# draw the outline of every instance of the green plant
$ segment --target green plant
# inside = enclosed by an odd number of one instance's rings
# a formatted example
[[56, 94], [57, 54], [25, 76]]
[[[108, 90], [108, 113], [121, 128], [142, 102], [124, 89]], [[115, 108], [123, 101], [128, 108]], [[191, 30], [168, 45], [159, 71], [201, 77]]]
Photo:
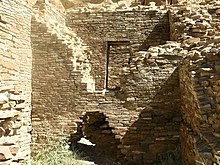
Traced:
[[31, 161], [25, 160], [22, 163], [25, 165], [86, 165], [80, 160], [85, 160], [85, 157], [82, 157], [82, 153], [81, 153], [74, 147], [69, 145], [68, 143], [68, 139], [62, 127], [60, 129], [60, 134], [61, 136], [56, 140], [53, 138], [54, 136], [52, 132], [53, 129], [48, 122], [46, 124], [44, 144], [35, 144], [35, 151], [34, 156], [33, 156]]
[[79, 151], [72, 146], [71, 145], [71, 149], [68, 143], [68, 139], [64, 137], [66, 137], [64, 133], [63, 128], [59, 129], [61, 130], [61, 134], [62, 136], [56, 140], [52, 139], [53, 135], [51, 130], [53, 129], [49, 126], [48, 125], [48, 130], [46, 130], [45, 143], [40, 145], [36, 147], [37, 149], [35, 155], [30, 162], [24, 162], [25, 165], [83, 165], [86, 163], [83, 163], [79, 160], [83, 160], [82, 155], [82, 154], [78, 152]]
[[38, 153], [36, 155], [31, 162], [32, 165], [83, 165], [80, 160], [81, 159], [80, 154], [77, 150], [74, 150], [70, 151], [67, 146], [67, 143], [63, 142], [52, 142], [51, 140], [50, 144], [46, 144], [44, 148], [40, 149]]

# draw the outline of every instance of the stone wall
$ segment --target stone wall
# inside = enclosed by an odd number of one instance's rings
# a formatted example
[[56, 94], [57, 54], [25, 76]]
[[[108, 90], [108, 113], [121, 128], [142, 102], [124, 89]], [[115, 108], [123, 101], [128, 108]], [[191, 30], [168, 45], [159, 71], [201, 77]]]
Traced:
[[[126, 158], [121, 163], [146, 164], [160, 164], [160, 158], [164, 157], [167, 151], [177, 150], [179, 143], [180, 105], [178, 73], [177, 69], [179, 60], [183, 58], [177, 54], [182, 49], [176, 49], [178, 44], [165, 42], [169, 39], [169, 28], [167, 12], [158, 8], [149, 8], [149, 10], [130, 11], [78, 13], [70, 12], [67, 16], [67, 23], [71, 28], [65, 26], [63, 14], [51, 5], [41, 2], [34, 6], [36, 14], [32, 19], [32, 29], [33, 71], [32, 75], [33, 95], [32, 101], [33, 109], [32, 117], [33, 127], [33, 144], [45, 143], [47, 139], [54, 139], [64, 136], [71, 136], [72, 141], [81, 139], [81, 131], [89, 137], [91, 136], [90, 140], [105, 149], [105, 153], [117, 153], [116, 157], [111, 160], [119, 159], [120, 155]], [[90, 127], [91, 124], [79, 119], [88, 117], [97, 121], [100, 115], [104, 117], [109, 126], [109, 130], [104, 130], [105, 126], [100, 125], [101, 131], [97, 130], [93, 132], [94, 126]], [[107, 60], [108, 60], [109, 86], [104, 89], [106, 81]], [[114, 144], [114, 148], [109, 147], [110, 144]], [[84, 128], [82, 130], [76, 133], [80, 128]], [[105, 55], [109, 52], [109, 58]], [[99, 124], [104, 121], [98, 121]], [[106, 141], [107, 143], [100, 143]]]
[[[98, 129], [102, 130], [104, 126], [97, 127], [92, 135], [88, 128], [82, 124], [82, 128], [86, 127], [86, 132], [90, 132], [91, 140], [99, 146], [101, 141], [103, 144], [104, 139], [108, 139], [108, 134], [113, 134], [115, 138], [113, 143], [117, 143], [120, 150], [125, 159], [121, 159], [122, 164], [160, 164], [160, 158], [163, 160], [167, 152], [178, 150], [179, 142], [179, 125], [181, 120], [180, 113], [180, 99], [178, 75], [178, 62], [183, 58], [177, 54], [180, 51], [179, 44], [166, 42], [169, 38], [169, 28], [167, 12], [156, 7], [152, 8], [148, 6], [148, 9], [130, 11], [98, 12], [77, 12], [69, 11], [67, 15], [67, 25], [74, 29], [87, 45], [87, 50], [91, 52], [90, 59], [92, 66], [92, 73], [95, 79], [96, 85], [96, 91], [93, 93], [79, 93], [80, 98], [75, 102], [78, 102], [75, 108], [77, 112], [81, 112], [81, 116], [95, 116], [99, 113], [104, 115], [109, 125], [112, 129], [110, 132], [100, 131], [103, 139], [99, 141], [99, 135], [95, 133]], [[109, 75], [108, 80], [108, 84], [115, 84], [112, 86], [105, 86], [106, 78], [107, 62]], [[102, 148], [106, 148], [105, 152], [108, 152], [107, 146]], [[116, 151], [110, 153], [118, 153]]]
[[[136, 60], [132, 61], [128, 70], [128, 72], [123, 74], [120, 79], [120, 89], [110, 90], [105, 93], [79, 93], [80, 97], [75, 108], [77, 112], [81, 112], [82, 117], [88, 113], [91, 119], [98, 113], [103, 113], [107, 120], [110, 128], [112, 128], [111, 132], [102, 131], [96, 133], [97, 130], [103, 130], [105, 124], [98, 126], [93, 126], [90, 131], [87, 127], [85, 133], [87, 138], [97, 145], [108, 146], [113, 143], [117, 143], [123, 157], [121, 160], [123, 164], [160, 164], [167, 152], [176, 151], [176, 154], [180, 156], [178, 149], [179, 143], [179, 125], [181, 121], [180, 110], [180, 99], [178, 75], [178, 62], [182, 57], [178, 55], [178, 44], [172, 43], [167, 43], [166, 45], [151, 47], [148, 51], [136, 53]], [[103, 152], [108, 153], [109, 147], [102, 147]], [[112, 133], [114, 137], [111, 142], [107, 140]], [[118, 151], [116, 150], [110, 153], [118, 153]], [[172, 54], [174, 49], [177, 54]], [[146, 59], [147, 53], [150, 57]], [[84, 123], [82, 123], [82, 127], [85, 128]], [[101, 140], [98, 139], [101, 135]]]
[[212, 164], [215, 162], [219, 162], [218, 151], [219, 153], [219, 121], [218, 112], [219, 106], [218, 97], [219, 67], [219, 51], [218, 47], [219, 41], [219, 31], [216, 27], [219, 25], [217, 17], [218, 18], [217, 5], [211, 6], [178, 7], [176, 11], [172, 12], [170, 19], [172, 25], [171, 30], [173, 39], [181, 41], [184, 50], [181, 53], [185, 58], [180, 68], [180, 81], [182, 104], [181, 108], [183, 116], [183, 122], [181, 128], [181, 142], [184, 164]]
[[[96, 85], [96, 89], [100, 90], [104, 89], [105, 84], [106, 70], [106, 66], [107, 42], [123, 42], [125, 41], [130, 42], [130, 47], [132, 52], [136, 52], [142, 50], [147, 50], [151, 46], [163, 44], [169, 39], [169, 26], [167, 12], [166, 10], [160, 10], [160, 8], [148, 7], [148, 9], [143, 7], [143, 10], [138, 10], [138, 8], [134, 8], [134, 10], [123, 11], [117, 10], [118, 11], [96, 12], [89, 11], [87, 12], [79, 12], [69, 11], [67, 15], [67, 26], [73, 28], [77, 33], [89, 47], [87, 49], [92, 52], [91, 60], [92, 68], [93, 66], [92, 74], [95, 79]], [[111, 61], [114, 59], [110, 59], [110, 63]]]
[[186, 164], [198, 164], [202, 162], [208, 162], [208, 164], [219, 161], [218, 153], [219, 151], [219, 127], [218, 108], [219, 110], [218, 96], [219, 68], [219, 62], [218, 51], [217, 47], [218, 42], [214, 42], [216, 46], [210, 46], [202, 48], [201, 54], [197, 52], [189, 52], [193, 57], [186, 60], [181, 68], [181, 72], [180, 73], [181, 77], [182, 99], [182, 109], [184, 121], [182, 128], [182, 140], [183, 152]]
[[[220, 4], [216, 1], [210, 1], [209, 5], [200, 5], [186, 6], [178, 5], [169, 7], [169, 16], [164, 7], [149, 6], [138, 6], [125, 10], [120, 5], [115, 9], [101, 6], [98, 11], [94, 11], [83, 8], [76, 10], [68, 10], [66, 17], [63, 7], [59, 1], [38, 0], [33, 7], [35, 13], [31, 20], [32, 11], [27, 2], [20, 0], [11, 1], [5, 0], [0, 2], [0, 164], [19, 164], [24, 160], [30, 159], [31, 127], [31, 103], [33, 108], [32, 115], [33, 132], [32, 130], [33, 151], [36, 151], [37, 144], [45, 144], [48, 140], [69, 137], [71, 141], [75, 142], [84, 136], [94, 143], [105, 153], [102, 162], [94, 161], [100, 164], [116, 162], [123, 164], [160, 164], [175, 154], [173, 161], [177, 165], [180, 161], [180, 151], [178, 151], [180, 144], [183, 158], [183, 164], [191, 165], [204, 163], [209, 164], [220, 163], [220, 138], [220, 120], [219, 116], [220, 104], [219, 86], [220, 56], [219, 14]], [[32, 68], [32, 52], [33, 54], [33, 71]], [[171, 39], [178, 42], [167, 41]]]
[[5, 0], [0, 2], [0, 164], [19, 164], [22, 160], [26, 160], [30, 158], [30, 149], [31, 137], [30, 133], [31, 129], [31, 78], [32, 56], [30, 41], [30, 36], [31, 16], [32, 12], [24, 0]]
[[90, 66], [87, 57], [88, 53], [85, 51], [85, 47], [75, 33], [65, 26], [65, 21], [63, 13], [50, 3], [44, 3], [39, 1], [34, 7], [36, 13], [35, 14], [32, 19], [31, 35], [33, 56], [32, 89], [33, 89], [32, 96], [32, 104], [33, 108], [32, 117], [33, 130], [32, 134], [33, 146], [37, 148], [36, 143], [42, 144], [47, 142], [46, 139], [51, 140], [58, 139], [61, 137], [69, 137], [76, 129], [76, 122], [78, 119], [76, 116], [77, 112], [75, 109], [76, 104], [75, 100], [77, 99], [79, 91], [93, 91], [94, 85], [93, 79], [90, 75]]

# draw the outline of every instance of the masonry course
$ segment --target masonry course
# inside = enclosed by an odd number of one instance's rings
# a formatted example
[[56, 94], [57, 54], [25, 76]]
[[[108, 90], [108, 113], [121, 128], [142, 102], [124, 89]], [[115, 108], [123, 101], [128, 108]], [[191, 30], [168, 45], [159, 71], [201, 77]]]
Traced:
[[31, 81], [31, 75], [32, 59], [30, 39], [30, 32], [31, 16], [32, 12], [30, 7], [21, 0], [11, 1], [0, 1], [0, 73], [0, 131], [0, 164], [17, 164], [23, 160], [30, 159], [30, 149], [31, 137], [30, 133], [31, 129]]
[[[108, 154], [115, 152], [110, 158], [112, 162], [119, 162], [123, 164], [160, 164], [161, 159], [171, 152], [177, 154], [175, 159], [182, 159], [184, 165], [195, 165], [204, 162], [210, 164], [219, 162], [219, 64], [219, 21], [218, 2], [211, 2], [207, 5], [195, 5], [191, 6], [175, 5], [169, 7], [159, 6], [138, 6], [125, 9], [119, 8], [115, 9], [111, 8], [97, 10], [84, 8], [64, 10], [58, 2], [38, 1], [32, 8], [25, 2], [20, 0], [12, 1], [1, 1], [0, 14], [0, 40], [2, 44], [0, 51], [2, 60], [0, 62], [1, 73], [0, 96], [0, 164], [19, 164], [23, 160], [30, 160], [30, 145], [32, 136], [32, 153], [45, 143], [45, 139], [58, 139], [64, 136], [69, 138], [73, 143], [85, 136], [103, 150]], [[113, 148], [107, 150], [110, 142]], [[16, 8], [21, 8], [24, 12], [19, 12]], [[13, 17], [7, 16], [14, 12]]]

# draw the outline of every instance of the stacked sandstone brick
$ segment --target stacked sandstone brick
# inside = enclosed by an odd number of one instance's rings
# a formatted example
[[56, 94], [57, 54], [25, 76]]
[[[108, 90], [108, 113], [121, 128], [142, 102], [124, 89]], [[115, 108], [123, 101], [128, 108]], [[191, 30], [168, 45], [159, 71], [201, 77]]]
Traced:
[[89, 53], [85, 51], [86, 45], [82, 43], [81, 39], [76, 36], [75, 32], [65, 26], [65, 17], [63, 12], [51, 4], [47, 1], [42, 2], [38, 1], [33, 7], [35, 11], [35, 14], [32, 19], [32, 32], [31, 36], [32, 42], [33, 64], [32, 81], [33, 79], [32, 87], [33, 91], [32, 94], [32, 106], [33, 104], [32, 119], [33, 128], [32, 136], [33, 144], [40, 143], [45, 143], [47, 138], [56, 139], [63, 136], [67, 137], [74, 133], [76, 129], [77, 111], [75, 111], [76, 101], [79, 91], [94, 91], [94, 81], [90, 73], [91, 67], [88, 59]]
[[[105, 58], [103, 45], [108, 41], [130, 41], [132, 50], [134, 51], [130, 67], [124, 68], [125, 72], [120, 76], [121, 90], [115, 92], [103, 95], [98, 93], [94, 94], [78, 91], [86, 89], [78, 87], [74, 92], [79, 95], [73, 97], [76, 106], [74, 108], [77, 116], [86, 112], [99, 112], [104, 114], [108, 120], [116, 139], [120, 140], [122, 144], [119, 147], [128, 161], [135, 163], [149, 164], [158, 163], [158, 157], [168, 150], [174, 150], [179, 141], [180, 106], [178, 74], [177, 67], [181, 58], [189, 55], [191, 50], [197, 42], [202, 45], [207, 42], [214, 36], [212, 27], [209, 22], [211, 17], [207, 10], [202, 10], [201, 13], [192, 13], [191, 7], [183, 7], [179, 6], [177, 10], [171, 11], [171, 38], [183, 43], [168, 43], [162, 46], [151, 47], [165, 42], [169, 38], [167, 28], [168, 21], [166, 11], [159, 10], [163, 8], [152, 7], [134, 7], [132, 12], [128, 10], [108, 11], [103, 10], [98, 12], [94, 11], [69, 11], [67, 20], [70, 27], [75, 29], [80, 36], [88, 46], [87, 51], [91, 52], [92, 57], [90, 61], [93, 67], [93, 75], [96, 81], [96, 88], [101, 89], [104, 85]], [[187, 162], [202, 161], [201, 153], [210, 153], [210, 150], [204, 150], [203, 147], [198, 147], [192, 137], [198, 137], [200, 146], [204, 146], [204, 139], [200, 132], [201, 119], [198, 115], [203, 107], [193, 106], [198, 103], [198, 96], [190, 93], [194, 87], [188, 89], [188, 93], [183, 90], [190, 87], [191, 79], [184, 80], [184, 76], [181, 81], [184, 118], [193, 128], [192, 132], [195, 136], [191, 136], [184, 122], [181, 136], [182, 140], [183, 152]], [[151, 46], [147, 51], [138, 51], [141, 47], [146, 48]], [[190, 67], [183, 65], [180, 75], [183, 74], [183, 69]], [[210, 107], [206, 102], [202, 104], [205, 108]], [[116, 58], [111, 58], [115, 62], [121, 62]], [[210, 70], [206, 68], [202, 72], [207, 72]], [[164, 123], [162, 127], [157, 121]], [[185, 74], [191, 73], [186, 70]], [[198, 6], [196, 11], [200, 11]], [[48, 112], [53, 110], [48, 109]], [[40, 123], [44, 123], [39, 120]]]
[[184, 121], [181, 128], [181, 133], [182, 153], [184, 161], [184, 164], [194, 164], [219, 162], [219, 144], [220, 140], [219, 131], [220, 130], [219, 123], [219, 70], [219, 63], [220, 59], [219, 52], [219, 27], [218, 16], [219, 14], [218, 9], [219, 4], [213, 4], [208, 7], [206, 6], [201, 6], [187, 7], [179, 6], [177, 10], [173, 12], [171, 18], [173, 17], [171, 31], [172, 38], [182, 42], [182, 46], [184, 50], [182, 53], [185, 58], [182, 65], [180, 67], [180, 79], [182, 103], [182, 112]]
[[30, 147], [31, 137], [30, 133], [31, 129], [31, 119], [30, 115], [31, 109], [31, 74], [32, 56], [30, 44], [30, 30], [31, 16], [32, 12], [27, 3], [21, 0], [5, 0], [0, 2], [0, 164], [9, 165], [18, 164], [22, 161], [30, 158]]
[[[103, 139], [110, 134], [121, 144], [117, 146], [128, 162], [134, 164], [160, 164], [160, 158], [168, 151], [175, 151], [181, 142], [184, 164], [200, 164], [205, 161], [209, 164], [219, 161], [220, 121], [219, 115], [220, 105], [219, 87], [220, 83], [219, 72], [220, 68], [219, 47], [220, 40], [219, 35], [219, 4], [214, 2], [206, 6], [176, 6], [170, 8], [169, 20], [166, 8], [153, 6], [149, 7], [139, 6], [124, 10], [120, 8], [113, 10], [100, 9], [99, 11], [90, 11], [84, 8], [79, 11], [69, 11], [65, 20], [62, 9], [58, 10], [47, 1], [37, 1], [35, 8], [36, 12], [30, 27], [31, 11], [26, 2], [21, 0], [9, 1], [10, 0], [0, 1], [0, 130], [0, 164], [19, 164], [22, 160], [30, 158], [31, 93], [33, 88], [32, 106], [34, 110], [32, 114], [33, 128], [33, 143], [44, 143], [46, 138], [58, 138], [63, 135], [67, 136], [75, 132], [77, 128], [76, 122], [83, 122], [78, 119], [86, 114], [103, 114], [112, 131], [101, 130]], [[94, 90], [94, 78], [98, 89], [103, 89], [106, 69], [105, 45], [107, 41], [119, 42], [124, 41], [129, 41], [133, 52], [130, 65], [123, 68], [123, 73], [117, 74], [120, 82], [120, 89], [107, 93]], [[114, 62], [123, 64], [125, 60], [117, 59], [117, 55], [110, 59]], [[30, 46], [31, 41], [33, 54], [33, 72], [31, 76], [32, 53]], [[47, 134], [46, 130], [51, 131], [53, 134]], [[178, 42], [166, 42], [171, 39]], [[171, 33], [169, 37], [169, 24]], [[66, 21], [69, 27], [65, 26]], [[33, 82], [31, 88], [31, 78]]]
[[[105, 63], [106, 57], [106, 47], [107, 41], [111, 41], [116, 42], [125, 41], [130, 42], [132, 51], [136, 52], [140, 50], [145, 50], [151, 46], [163, 44], [169, 39], [169, 27], [167, 11], [165, 10], [163, 6], [159, 7], [153, 6], [144, 6], [140, 7], [137, 7], [125, 9], [109, 10], [96, 9], [86, 10], [81, 9], [79, 10], [71, 10], [71, 9], [67, 11], [67, 25], [76, 31], [78, 36], [82, 38], [84, 42], [88, 45], [87, 50], [93, 53], [92, 59], [90, 61], [93, 68], [91, 72], [95, 79], [96, 85], [96, 90], [102, 90], [104, 86], [106, 65]], [[116, 63], [120, 63], [120, 60], [114, 59]], [[112, 62], [113, 58], [109, 60]], [[120, 56], [119, 54], [114, 56]]]
[[0, 88], [0, 162], [4, 164], [12, 164], [21, 160], [24, 160], [29, 153], [30, 155], [30, 151], [28, 148], [29, 145], [25, 146], [26, 142], [30, 143], [30, 135], [26, 133], [31, 131], [29, 125], [28, 114], [24, 114], [26, 106], [25, 103], [24, 96], [20, 95], [19, 92], [14, 89], [14, 86], [6, 86], [2, 84]]
[[[180, 99], [178, 73], [178, 62], [183, 58], [179, 52], [183, 49], [179, 48], [180, 44], [173, 42], [166, 42], [169, 38], [169, 24], [167, 11], [164, 7], [148, 6], [142, 6], [124, 10], [119, 9], [115, 11], [110, 10], [108, 11], [81, 10], [79, 11], [69, 10], [67, 16], [67, 25], [74, 29], [87, 45], [87, 49], [92, 52], [90, 60], [92, 67], [93, 75], [96, 81], [96, 89], [103, 90], [106, 66], [105, 60], [106, 58], [106, 45], [108, 41], [118, 43], [125, 41], [130, 42], [130, 46], [132, 51], [130, 63], [128, 66], [128, 55], [122, 56], [116, 52], [110, 55], [110, 65], [115, 63], [123, 67], [115, 67], [114, 70], [117, 79], [120, 83], [119, 90], [111, 90], [107, 93], [85, 93], [80, 92], [79, 97], [75, 100], [78, 104], [75, 108], [78, 113], [84, 115], [87, 111], [90, 115], [100, 113], [105, 115], [110, 127], [115, 137], [115, 141], [119, 140], [120, 144], [118, 147], [125, 158], [124, 160], [132, 164], [160, 164], [160, 158], [165, 152], [178, 149], [179, 143], [179, 127], [181, 119], [180, 114]], [[103, 138], [107, 138], [108, 134], [103, 133]], [[112, 83], [111, 74], [109, 78], [109, 83]], [[99, 144], [99, 141], [92, 142]]]

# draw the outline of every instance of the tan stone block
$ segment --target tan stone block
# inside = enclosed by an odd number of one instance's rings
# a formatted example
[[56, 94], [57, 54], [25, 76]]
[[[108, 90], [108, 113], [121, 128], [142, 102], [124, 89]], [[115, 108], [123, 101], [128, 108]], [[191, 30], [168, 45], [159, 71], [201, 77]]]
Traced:
[[13, 128], [14, 124], [14, 122], [12, 121], [6, 121], [4, 122], [3, 123], [3, 128], [5, 129], [9, 129]]
[[13, 156], [10, 151], [8, 146], [0, 146], [0, 161], [3, 161], [13, 158]]
[[15, 65], [13, 63], [9, 62], [5, 62], [3, 66], [4, 67], [7, 69], [11, 70], [15, 68]]
[[8, 85], [0, 87], [0, 91], [9, 91], [14, 89], [15, 88], [14, 85]]
[[212, 134], [216, 137], [220, 138], [220, 133], [213, 132], [215, 133]]
[[217, 9], [215, 13], [218, 15], [220, 15], [220, 9]]
[[0, 119], [2, 119], [14, 117], [17, 115], [19, 115], [20, 112], [15, 110], [7, 110], [1, 111], [0, 109]]
[[11, 161], [9, 160], [10, 161], [5, 161], [0, 163], [0, 165], [11, 165]]
[[14, 146], [10, 146], [9, 149], [12, 155], [16, 155], [18, 152], [20, 148], [19, 146], [15, 145]]
[[1, 127], [0, 128], [0, 136], [4, 135], [5, 133], [5, 129]]
[[0, 104], [3, 104], [8, 102], [9, 101], [7, 96], [4, 94], [0, 94]]
[[200, 42], [200, 38], [191, 38], [186, 40], [185, 39], [185, 43], [189, 44], [196, 43]]
[[20, 96], [19, 95], [11, 94], [9, 96], [9, 100], [16, 100], [14, 101], [19, 100], [20, 100]]
[[215, 65], [215, 67], [216, 71], [220, 71], [220, 65]]
[[18, 104], [13, 108], [16, 109], [24, 109], [26, 107], [25, 103], [20, 103], [22, 104]]
[[11, 105], [9, 103], [5, 103], [2, 105], [0, 105], [0, 110], [7, 110], [11, 109]]

